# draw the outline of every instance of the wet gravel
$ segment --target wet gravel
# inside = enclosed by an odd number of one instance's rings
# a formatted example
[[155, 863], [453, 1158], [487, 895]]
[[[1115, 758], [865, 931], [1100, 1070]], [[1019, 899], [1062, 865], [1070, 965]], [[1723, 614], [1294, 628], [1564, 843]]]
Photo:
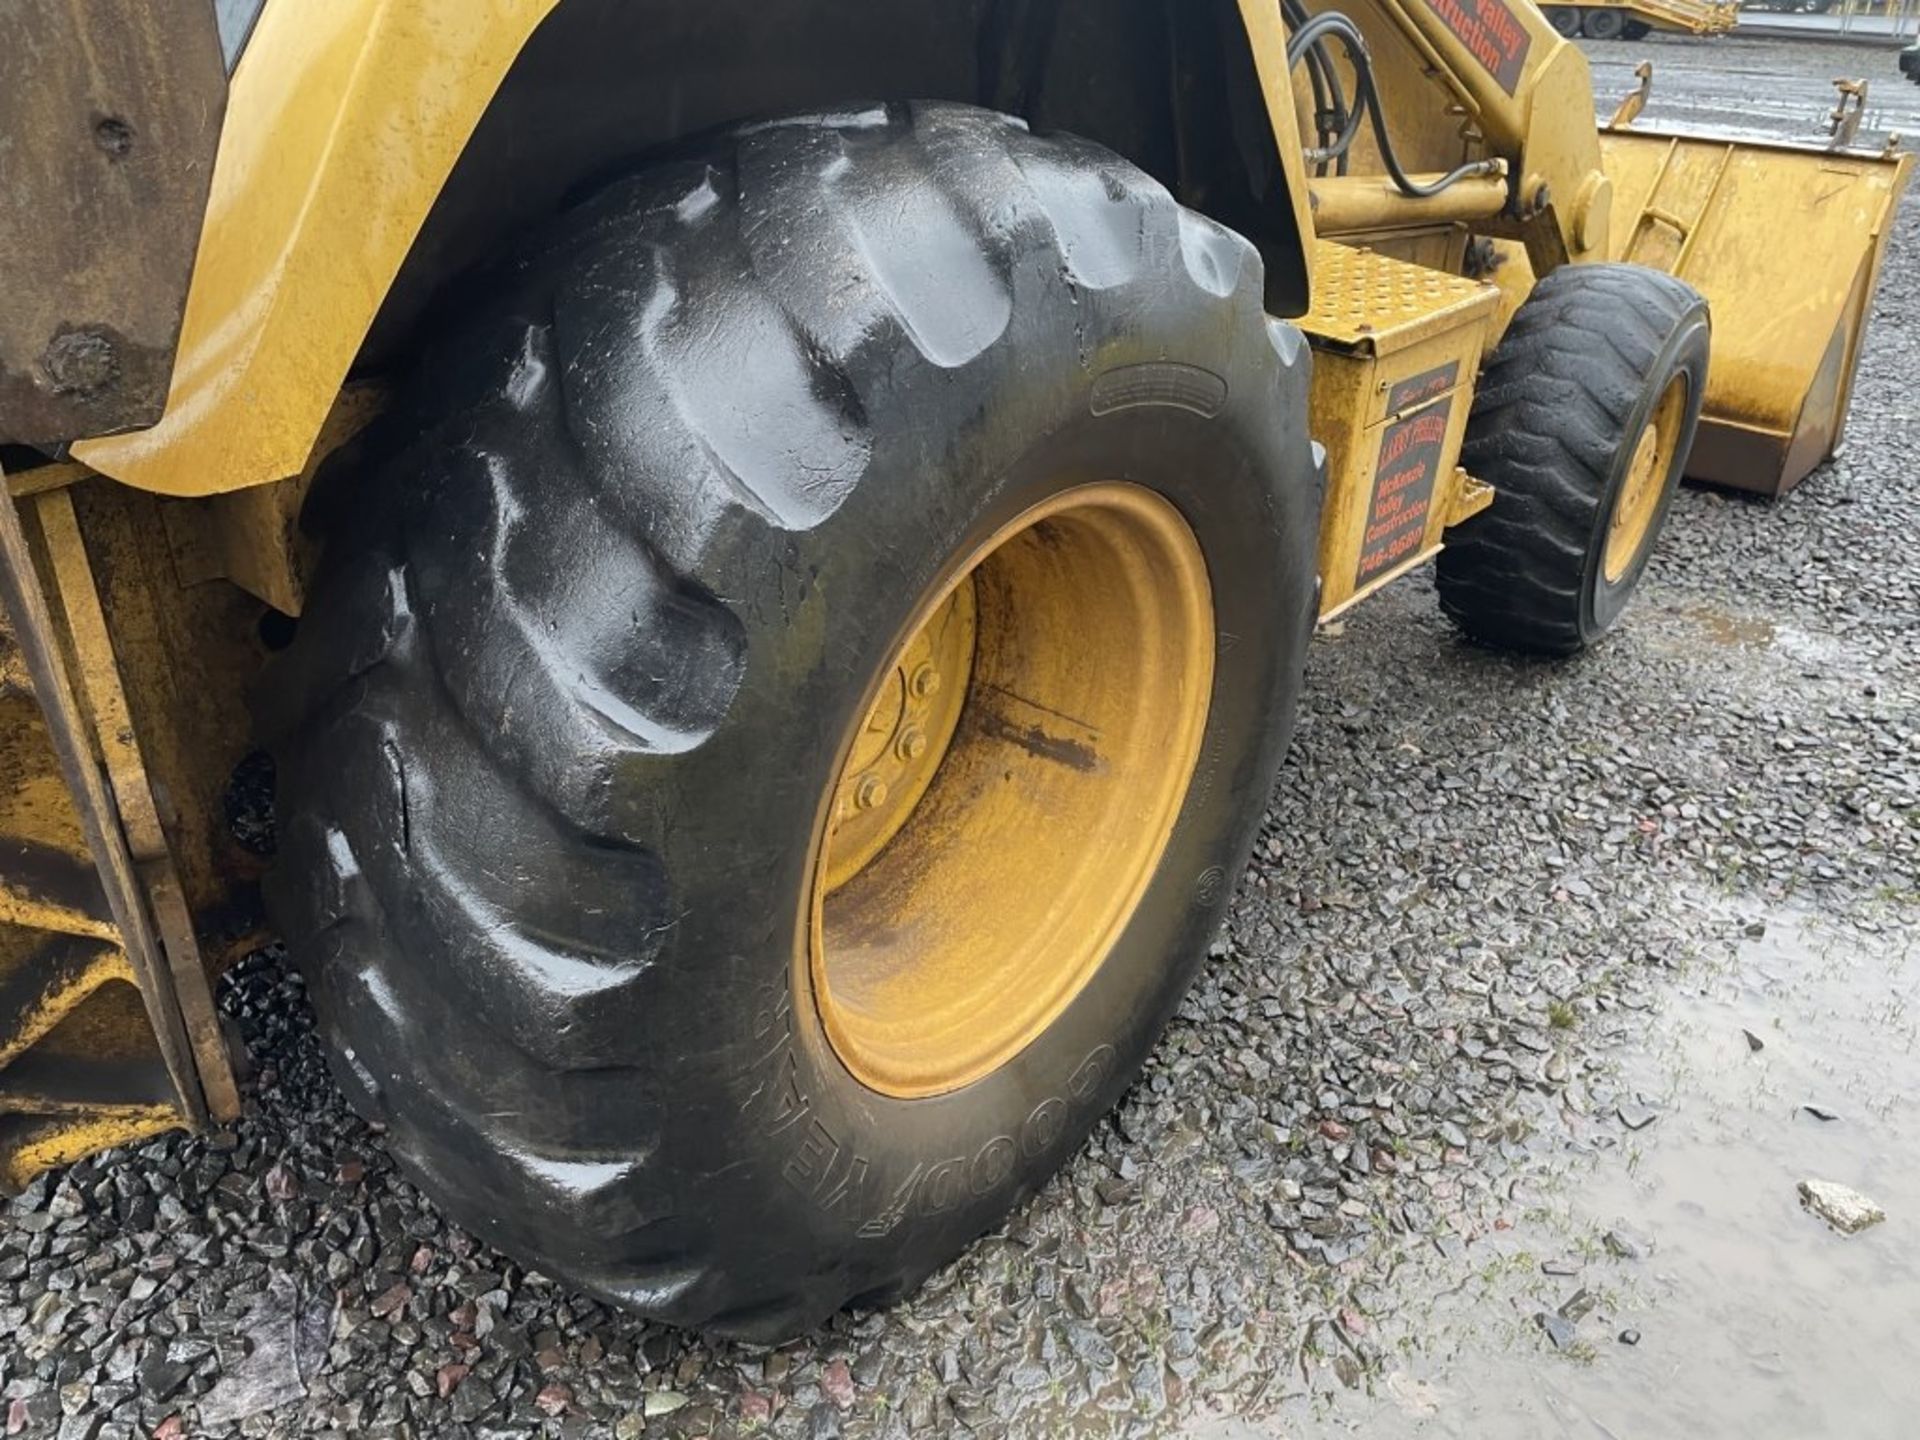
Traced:
[[[1687, 491], [1627, 628], [1589, 658], [1559, 667], [1520, 663], [1458, 641], [1418, 577], [1328, 628], [1314, 648], [1300, 732], [1224, 935], [1140, 1083], [1061, 1178], [908, 1303], [771, 1350], [724, 1345], [634, 1322], [522, 1270], [448, 1224], [385, 1160], [378, 1135], [345, 1108], [317, 1050], [298, 980], [268, 951], [231, 975], [222, 996], [255, 1064], [246, 1118], [227, 1133], [167, 1139], [42, 1180], [0, 1213], [0, 1433], [60, 1436], [351, 1433], [515, 1435], [1295, 1435], [1365, 1426], [1376, 1404], [1405, 1419], [1442, 1409], [1428, 1378], [1463, 1333], [1499, 1332], [1528, 1364], [1570, 1364], [1622, 1343], [1607, 1277], [1642, 1263], [1647, 1242], [1624, 1225], [1552, 1269], [1502, 1243], [1574, 1164], [1660, 1141], [1663, 1098], [1630, 1088], [1617, 1061], [1686, 972], [1740, 946], [1759, 912], [1794, 904], [1839, 934], [1885, 934], [1920, 921], [1920, 576], [1915, 374], [1920, 372], [1920, 204], [1902, 212], [1843, 458], [1778, 506]], [[1768, 63], [1811, 83], [1833, 69], [1826, 47], [1768, 47]]]

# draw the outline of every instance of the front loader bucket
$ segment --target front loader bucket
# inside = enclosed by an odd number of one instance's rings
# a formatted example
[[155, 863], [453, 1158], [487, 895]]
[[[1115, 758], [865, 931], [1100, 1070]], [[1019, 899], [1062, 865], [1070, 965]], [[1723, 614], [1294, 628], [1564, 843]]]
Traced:
[[1913, 157], [1616, 129], [1602, 133], [1603, 159], [1614, 186], [1613, 257], [1676, 274], [1708, 297], [1713, 317], [1712, 363], [1702, 424], [1688, 472], [1694, 479], [1779, 496], [1833, 454], [1842, 434], [1865, 327], [1895, 212]]

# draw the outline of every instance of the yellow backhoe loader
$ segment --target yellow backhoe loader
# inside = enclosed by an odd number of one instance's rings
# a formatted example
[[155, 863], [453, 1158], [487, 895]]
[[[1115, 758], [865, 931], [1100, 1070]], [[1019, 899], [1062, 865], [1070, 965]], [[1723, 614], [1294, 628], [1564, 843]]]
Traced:
[[1776, 494], [1836, 445], [1907, 156], [1597, 128], [1586, 60], [1522, 0], [255, 0], [3, 0], [0, 127], [0, 1186], [106, 1146], [233, 1116], [237, 1082], [210, 985], [225, 965], [277, 934], [303, 971], [341, 1084], [421, 1184], [476, 1233], [573, 1284], [672, 1322], [764, 1338], [909, 1289], [1053, 1173], [1132, 1078], [1223, 917], [1285, 749], [1311, 627], [1435, 557], [1445, 611], [1481, 641], [1563, 656], [1602, 638], [1638, 583], [1681, 474]]

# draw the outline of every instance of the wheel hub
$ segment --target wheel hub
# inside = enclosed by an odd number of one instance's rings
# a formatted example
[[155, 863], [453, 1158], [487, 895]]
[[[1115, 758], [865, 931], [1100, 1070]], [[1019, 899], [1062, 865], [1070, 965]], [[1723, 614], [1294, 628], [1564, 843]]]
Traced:
[[1025, 513], [948, 569], [919, 608], [907, 640], [878, 675], [859, 721], [845, 738], [816, 866], [806, 984], [826, 1035], [845, 1067], [868, 1088], [901, 1099], [942, 1094], [976, 1081], [1009, 1061], [1051, 1025], [1094, 977], [1143, 898], [1170, 839], [1196, 765], [1211, 699], [1214, 641], [1211, 589], [1198, 543], [1180, 513], [1151, 490], [1123, 483], [1071, 488]]
[[1626, 479], [1615, 502], [1603, 557], [1603, 573], [1608, 583], [1617, 583], [1628, 571], [1645, 546], [1665, 490], [1685, 416], [1688, 393], [1686, 376], [1678, 374], [1670, 381], [1637, 443]]
[[975, 604], [971, 577], [966, 577], [919, 629], [894, 662], [857, 733], [834, 798], [825, 884], [831, 893], [858, 873], [893, 838], [925, 793], [947, 751], [967, 693], [975, 641]]

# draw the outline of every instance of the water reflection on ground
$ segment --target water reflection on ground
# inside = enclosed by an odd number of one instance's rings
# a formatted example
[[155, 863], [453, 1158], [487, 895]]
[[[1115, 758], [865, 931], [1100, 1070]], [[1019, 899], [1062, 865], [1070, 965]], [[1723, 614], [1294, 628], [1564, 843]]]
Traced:
[[[1253, 1423], [1222, 1420], [1190, 1432], [1216, 1440], [1329, 1435], [1503, 1437], [1743, 1436], [1754, 1440], [1912, 1436], [1920, 1425], [1920, 1258], [1912, 1239], [1920, 1198], [1920, 949], [1909, 934], [1828, 930], [1815, 916], [1790, 912], [1746, 917], [1737, 948], [1693, 963], [1638, 1046], [1621, 1056], [1617, 1090], [1643, 1128], [1596, 1127], [1537, 1183], [1516, 1190], [1507, 1224], [1470, 1245], [1467, 1265], [1436, 1259], [1405, 1293], [1425, 1296], [1383, 1324], [1404, 1362], [1390, 1373], [1294, 1415]], [[1796, 1186], [1808, 1177], [1836, 1181], [1872, 1196], [1891, 1218], [1862, 1234], [1844, 1238], [1801, 1207]]]

